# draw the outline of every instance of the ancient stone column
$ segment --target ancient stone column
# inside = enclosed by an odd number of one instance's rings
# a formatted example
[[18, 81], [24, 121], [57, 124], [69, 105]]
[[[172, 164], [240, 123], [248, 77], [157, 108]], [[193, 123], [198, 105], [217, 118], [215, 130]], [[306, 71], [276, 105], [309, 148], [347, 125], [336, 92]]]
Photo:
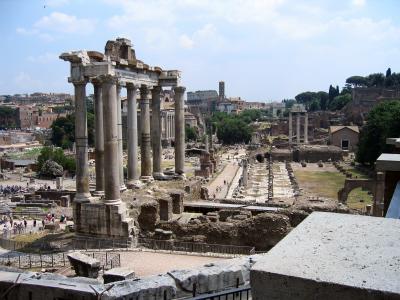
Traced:
[[304, 143], [307, 144], [308, 144], [308, 114], [306, 111], [305, 115], [304, 126]]
[[153, 161], [153, 176], [155, 179], [160, 178], [164, 177], [161, 171], [161, 158], [162, 154], [161, 141], [161, 119], [160, 112], [161, 94], [162, 88], [159, 86], [157, 86], [152, 89], [152, 108], [151, 131], [152, 141]]
[[299, 146], [300, 143], [300, 113], [297, 113], [296, 116], [296, 141]]
[[138, 185], [139, 174], [138, 169], [138, 137], [137, 114], [137, 87], [132, 84], [127, 84], [127, 99], [128, 103], [127, 122], [127, 130], [128, 152], [128, 178], [127, 187], [132, 188]]
[[141, 126], [141, 175], [140, 179], [144, 181], [148, 181], [153, 179], [152, 176], [151, 153], [150, 128], [150, 120], [149, 101], [148, 97], [149, 93], [149, 89], [143, 84], [140, 89], [140, 95], [141, 97], [140, 102], [141, 116], [140, 114]]
[[101, 82], [97, 81], [93, 81], [94, 91], [94, 99], [95, 121], [95, 160], [96, 182], [96, 190], [94, 195], [99, 196], [104, 195], [104, 149], [103, 112], [103, 104], [102, 87]]
[[288, 123], [289, 127], [289, 144], [291, 147], [292, 142], [292, 138], [293, 134], [292, 129], [292, 113], [293, 112], [289, 111], [289, 122], [288, 120], [289, 124]]
[[175, 172], [179, 175], [184, 175], [184, 170], [185, 148], [185, 131], [184, 108], [184, 99], [185, 87], [174, 87], [175, 111]]
[[117, 80], [113, 77], [108, 75], [102, 77], [103, 83], [102, 89], [103, 95], [104, 136], [104, 162], [105, 184], [105, 193], [104, 200], [106, 204], [117, 204], [121, 203], [120, 196], [120, 175], [119, 152], [118, 137], [117, 88]]
[[123, 156], [123, 149], [122, 128], [122, 119], [121, 102], [121, 98], [120, 93], [121, 89], [121, 85], [117, 84], [116, 88], [117, 96], [116, 102], [117, 112], [117, 116], [118, 136], [118, 140], [119, 156], [118, 154], [119, 160], [118, 164], [119, 166], [119, 177], [120, 187], [121, 191], [126, 190], [126, 187], [124, 181], [124, 174], [123, 169], [124, 165]]
[[243, 167], [242, 174], [242, 183], [244, 187], [247, 187], [248, 183], [248, 162], [245, 158], [244, 160], [242, 160]]
[[74, 199], [75, 202], [90, 202], [91, 195], [89, 190], [88, 153], [88, 141], [87, 120], [86, 95], [86, 81], [76, 81], [78, 82], [73, 82], [75, 91], [75, 132], [76, 154], [76, 195]]

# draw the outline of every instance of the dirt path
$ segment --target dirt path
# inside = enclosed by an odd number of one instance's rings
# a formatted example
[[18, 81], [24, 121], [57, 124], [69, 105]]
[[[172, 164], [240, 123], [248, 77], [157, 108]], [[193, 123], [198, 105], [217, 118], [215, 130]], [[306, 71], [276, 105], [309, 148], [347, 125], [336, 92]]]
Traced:
[[121, 252], [121, 266], [131, 268], [134, 270], [136, 276], [140, 277], [165, 273], [172, 270], [192, 268], [214, 262], [225, 260], [225, 258], [221, 258], [201, 256], [174, 254], [147, 252]]

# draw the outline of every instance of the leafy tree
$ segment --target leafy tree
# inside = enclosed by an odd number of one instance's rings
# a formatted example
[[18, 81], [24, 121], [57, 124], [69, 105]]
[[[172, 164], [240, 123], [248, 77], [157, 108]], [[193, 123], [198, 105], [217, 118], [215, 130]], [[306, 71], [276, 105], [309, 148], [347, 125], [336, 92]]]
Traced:
[[187, 125], [185, 127], [185, 140], [188, 141], [194, 141], [198, 140], [198, 133], [195, 128], [191, 127]]
[[296, 102], [296, 100], [294, 99], [285, 99], [281, 102], [285, 103], [285, 107], [286, 109], [290, 109]]
[[321, 110], [326, 110], [328, 108], [329, 98], [329, 94], [323, 91], [319, 91], [317, 94], [319, 99], [319, 105]]
[[363, 87], [368, 85], [368, 81], [365, 77], [361, 76], [352, 76], [346, 79], [346, 83], [351, 85], [353, 87]]
[[0, 106], [0, 129], [9, 128], [16, 128], [17, 126], [17, 118], [18, 120], [17, 114], [17, 110], [13, 108], [5, 106]]
[[391, 75], [391, 68], [389, 67], [386, 72], [386, 77], [390, 77]]
[[374, 74], [370, 74], [367, 78], [368, 82], [368, 86], [371, 87], [382, 87], [384, 84], [385, 80], [385, 76], [381, 73], [372, 73]]
[[[75, 140], [75, 114], [71, 114], [64, 117], [60, 117], [56, 119], [53, 123], [51, 127], [52, 130], [51, 141], [55, 146], [61, 147], [64, 149], [71, 148]], [[89, 146], [94, 147], [94, 114], [88, 112], [87, 116], [88, 130], [88, 142]]]
[[248, 125], [257, 120], [263, 119], [264, 117], [268, 116], [268, 111], [253, 109], [249, 109], [251, 110], [246, 110], [237, 115], [218, 112], [215, 112], [209, 121], [212, 125], [213, 129], [215, 129], [217, 136], [224, 144], [247, 143], [251, 140], [251, 137], [253, 129]]
[[227, 118], [224, 123], [223, 121], [218, 128], [217, 132], [217, 136], [224, 144], [228, 144], [247, 143], [250, 141], [252, 132], [251, 128], [246, 123], [239, 119], [231, 118]]
[[400, 100], [396, 100], [392, 101], [385, 101], [375, 106], [370, 112], [367, 117], [367, 125], [361, 130], [357, 153], [356, 154], [356, 160], [363, 164], [369, 163], [371, 165], [375, 162], [379, 155], [385, 152], [392, 152], [394, 145], [386, 145], [386, 139], [392, 137], [396, 137], [400, 136]]
[[37, 159], [38, 169], [41, 170], [47, 161], [53, 161], [59, 165], [63, 167], [64, 170], [68, 170], [69, 172], [74, 173], [76, 168], [76, 163], [74, 158], [65, 155], [63, 150], [61, 148], [47, 147], [43, 147], [41, 150], [40, 154]]
[[329, 110], [334, 111], [340, 110], [346, 105], [350, 102], [351, 102], [352, 98], [350, 94], [343, 94], [345, 95], [340, 95], [335, 97], [329, 104]]
[[332, 102], [335, 97], [339, 95], [338, 91], [331, 85], [330, 84], [328, 93], [329, 101], [330, 102]]

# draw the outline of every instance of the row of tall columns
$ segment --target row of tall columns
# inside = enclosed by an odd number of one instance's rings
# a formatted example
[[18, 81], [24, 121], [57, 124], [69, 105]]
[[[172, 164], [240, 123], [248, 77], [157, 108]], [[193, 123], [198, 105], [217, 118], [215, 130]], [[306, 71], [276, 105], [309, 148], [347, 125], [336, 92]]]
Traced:
[[[122, 145], [122, 127], [120, 87], [115, 76], [105, 75], [93, 82], [94, 87], [95, 125], [96, 186], [96, 195], [104, 195], [104, 200], [106, 204], [118, 205], [121, 201], [121, 192], [124, 187]], [[147, 86], [141, 86], [140, 91], [141, 125], [141, 180], [150, 180], [153, 176], [162, 176], [161, 169], [161, 130], [160, 101], [161, 87], [155, 87], [152, 91], [152, 101], [153, 119], [150, 127], [149, 90]], [[76, 118], [75, 122], [76, 150], [76, 202], [90, 202], [91, 195], [89, 189], [87, 112], [85, 99], [86, 95], [86, 81], [74, 82]], [[128, 128], [127, 132], [128, 148], [128, 184], [133, 184], [139, 179], [138, 168], [137, 93], [138, 87], [127, 83], [128, 105]], [[184, 175], [185, 139], [184, 114], [184, 97], [185, 87], [175, 87], [175, 172], [179, 175]], [[153, 163], [152, 165], [151, 148], [153, 148]], [[151, 127], [153, 140], [150, 140], [150, 131]]]
[[174, 137], [174, 125], [175, 119], [174, 121], [174, 116], [170, 114], [167, 112], [164, 119], [164, 138], [169, 139]]
[[[300, 127], [301, 119], [301, 113], [296, 113], [296, 143], [300, 145], [301, 139], [301, 125]], [[293, 126], [292, 122], [293, 122], [292, 112], [289, 112], [289, 125], [288, 123], [289, 131], [289, 145], [292, 145], [293, 139]], [[306, 111], [304, 114], [304, 143], [307, 144], [308, 142], [308, 115]]]

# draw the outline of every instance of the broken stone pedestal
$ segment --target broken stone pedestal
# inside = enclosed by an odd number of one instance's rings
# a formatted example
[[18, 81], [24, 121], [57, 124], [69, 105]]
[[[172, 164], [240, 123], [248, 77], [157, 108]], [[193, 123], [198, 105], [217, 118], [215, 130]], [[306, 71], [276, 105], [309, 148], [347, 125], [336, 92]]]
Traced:
[[100, 261], [79, 252], [72, 252], [74, 253], [69, 253], [67, 256], [69, 261], [71, 265], [74, 269], [77, 276], [80, 276], [92, 278], [97, 278], [100, 268]]
[[63, 189], [63, 177], [57, 177], [56, 180], [56, 186], [57, 190], [59, 190]]
[[122, 241], [130, 241], [130, 233], [134, 223], [133, 219], [128, 216], [126, 204], [122, 203], [118, 205], [107, 205], [102, 202], [80, 203], [74, 202], [74, 221], [77, 234], [83, 236], [90, 236], [96, 238], [112, 239]]
[[63, 195], [65, 196], [61, 196], [60, 203], [61, 207], [69, 207], [70, 205], [70, 196], [68, 195]]
[[174, 191], [170, 192], [170, 196], [172, 200], [172, 210], [173, 214], [180, 214], [183, 212], [184, 208], [183, 201], [184, 203], [184, 193], [183, 193], [178, 190], [176, 191]]
[[105, 272], [103, 276], [104, 282], [105, 284], [113, 282], [125, 280], [130, 279], [134, 279], [135, 275], [134, 271], [128, 268], [124, 267], [119, 267], [121, 268], [114, 268]]
[[161, 198], [159, 200], [158, 198], [159, 206], [160, 220], [163, 221], [168, 221], [172, 219], [172, 201], [171, 199]]

